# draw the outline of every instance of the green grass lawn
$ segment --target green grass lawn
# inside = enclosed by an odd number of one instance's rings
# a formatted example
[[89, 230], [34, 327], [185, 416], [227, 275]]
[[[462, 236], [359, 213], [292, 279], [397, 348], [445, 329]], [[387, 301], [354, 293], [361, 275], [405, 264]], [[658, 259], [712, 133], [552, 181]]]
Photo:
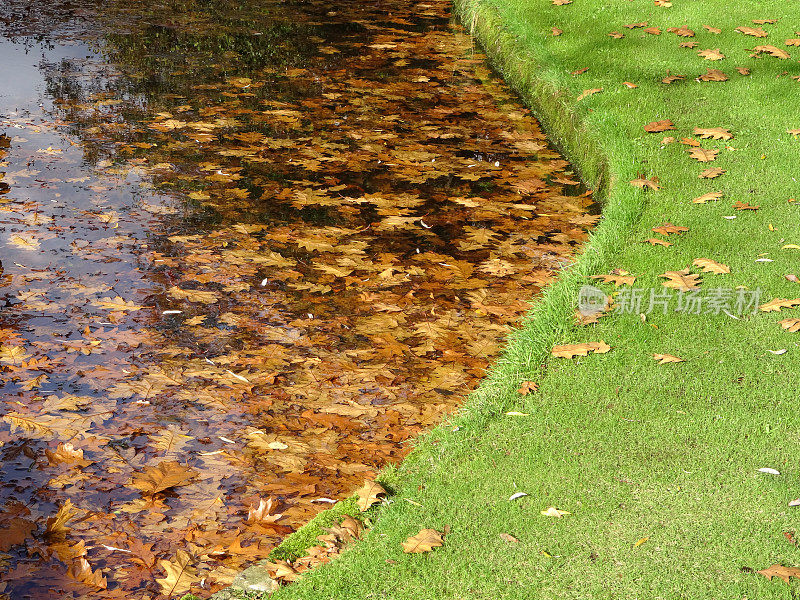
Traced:
[[[701, 273], [701, 288], [760, 290], [762, 304], [774, 298], [800, 298], [800, 284], [783, 277], [800, 270], [800, 243], [800, 192], [800, 141], [786, 131], [800, 126], [800, 48], [784, 45], [800, 27], [800, 4], [772, 1], [673, 0], [673, 7], [656, 6], [652, 0], [608, 2], [581, 0], [557, 7], [548, 0], [456, 0], [462, 19], [512, 85], [537, 109], [545, 125], [604, 198], [605, 216], [580, 260], [550, 288], [464, 412], [428, 435], [401, 468], [387, 477], [395, 492], [390, 505], [377, 508], [368, 537], [336, 561], [275, 594], [275, 598], [542, 598], [738, 599], [795, 598], [800, 586], [750, 572], [778, 563], [800, 567], [800, 552], [782, 533], [800, 530], [800, 508], [787, 507], [800, 493], [800, 334], [784, 331], [778, 321], [800, 315], [800, 307], [752, 314], [699, 314], [646, 312], [649, 290], [663, 291], [661, 273], [687, 268], [695, 258], [708, 258], [731, 267], [728, 274]], [[646, 295], [641, 310], [602, 317], [598, 325], [578, 326], [572, 321], [578, 292], [589, 276], [617, 268], [628, 270]], [[444, 546], [426, 554], [404, 555], [399, 543], [423, 527], [441, 528], [451, 526]], [[602, 340], [611, 346], [610, 352], [571, 359], [547, 357], [553, 345]], [[720, 150], [715, 161], [704, 164], [690, 158], [682, 137], [700, 141], [703, 148]], [[701, 140], [691, 133], [695, 127], [723, 127], [735, 136], [729, 140]], [[658, 178], [661, 189], [644, 191], [627, 183], [639, 174]], [[772, 45], [791, 54], [789, 60], [752, 52], [758, 45]], [[646, 134], [644, 124], [667, 118], [676, 130]], [[690, 230], [666, 237], [651, 230], [667, 221]], [[728, 81], [695, 82], [709, 68], [723, 70]], [[522, 398], [515, 389], [528, 378], [538, 381], [540, 390]], [[660, 365], [651, 357], [656, 353], [680, 356], [685, 362]], [[761, 39], [733, 30], [739, 26], [762, 28], [769, 35]], [[722, 199], [697, 205], [692, 199], [708, 192], [723, 192]], [[719, 48], [725, 59], [704, 61], [697, 51]], [[727, 170], [715, 180], [697, 177], [708, 166]], [[550, 505], [572, 513], [559, 519], [540, 515]], [[662, 32], [657, 36], [625, 25], [644, 21]], [[666, 29], [687, 25], [696, 36], [682, 38]], [[650, 237], [671, 241], [669, 248], [640, 243]], [[737, 201], [760, 207], [757, 211], [733, 209]], [[661, 83], [667, 73], [686, 77], [672, 84]], [[584, 89], [604, 90], [577, 101]], [[780, 476], [757, 471], [763, 466], [779, 470]], [[516, 536], [518, 544], [502, 540], [501, 532]], [[753, 19], [779, 19], [775, 24], [754, 24]], [[509, 502], [515, 491], [529, 494]], [[596, 284], [612, 294], [613, 284]], [[509, 409], [528, 414], [507, 417]], [[696, 48], [678, 47], [694, 40]]]

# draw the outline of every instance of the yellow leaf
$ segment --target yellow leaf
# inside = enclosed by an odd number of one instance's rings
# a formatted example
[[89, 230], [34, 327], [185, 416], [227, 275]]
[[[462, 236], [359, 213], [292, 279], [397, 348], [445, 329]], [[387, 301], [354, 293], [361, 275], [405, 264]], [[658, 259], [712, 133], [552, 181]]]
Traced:
[[188, 484], [197, 474], [197, 470], [181, 465], [175, 461], [164, 461], [153, 467], [146, 467], [143, 471], [135, 473], [132, 478], [131, 485], [139, 489], [146, 494], [153, 494], [174, 487], [182, 486]]
[[653, 358], [659, 362], [659, 364], [676, 363], [685, 361], [681, 358], [675, 356], [667, 354], [653, 354]]
[[645, 537], [641, 538], [635, 542], [634, 547], [638, 547], [642, 545], [649, 540], [649, 536], [647, 537]]
[[160, 564], [166, 573], [166, 577], [155, 579], [160, 585], [163, 594], [170, 598], [176, 596], [184, 594], [190, 590], [190, 586], [197, 578], [197, 571], [191, 566], [192, 560], [189, 554], [182, 550], [178, 550], [175, 557], [171, 560], [160, 559]]
[[550, 352], [554, 357], [573, 358], [576, 356], [586, 356], [591, 352], [599, 354], [608, 352], [611, 348], [603, 341], [598, 342], [590, 342], [577, 344], [554, 346]]
[[698, 258], [693, 260], [693, 265], [701, 268], [704, 272], [722, 274], [730, 273], [730, 266], [705, 258]]
[[572, 514], [570, 512], [561, 510], [552, 506], [547, 509], [540, 512], [544, 516], [555, 517], [560, 518], [563, 516]]
[[362, 487], [355, 492], [358, 496], [357, 505], [362, 512], [367, 510], [371, 506], [381, 501], [380, 495], [386, 496], [387, 492], [379, 483], [372, 481], [366, 481]]
[[443, 545], [443, 539], [442, 535], [439, 531], [432, 529], [421, 529], [417, 535], [409, 537], [407, 540], [401, 543], [404, 553], [417, 553], [428, 552], [435, 548]]

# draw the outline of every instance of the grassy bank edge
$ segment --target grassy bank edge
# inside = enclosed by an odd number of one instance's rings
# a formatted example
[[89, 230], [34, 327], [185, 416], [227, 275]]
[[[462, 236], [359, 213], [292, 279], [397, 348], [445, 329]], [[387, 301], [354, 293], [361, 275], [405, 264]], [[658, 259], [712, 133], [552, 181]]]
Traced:
[[[603, 217], [573, 264], [563, 270], [552, 284], [545, 289], [519, 328], [510, 334], [504, 351], [491, 367], [486, 377], [457, 413], [448, 417], [438, 426], [413, 441], [415, 447], [401, 465], [385, 467], [377, 478], [390, 493], [408, 483], [403, 475], [416, 470], [408, 466], [428, 460], [432, 454], [446, 452], [448, 441], [457, 445], [461, 440], [447, 435], [453, 428], [468, 429], [479, 432], [486, 429], [487, 423], [511, 409], [520, 398], [516, 391], [522, 381], [539, 379], [545, 371], [551, 347], [565, 338], [567, 332], [575, 327], [573, 313], [579, 288], [586, 283], [586, 276], [595, 273], [621, 246], [641, 212], [643, 205], [642, 195], [634, 193], [632, 188], [619, 186], [600, 136], [586, 122], [586, 114], [560, 80], [563, 75], [547, 67], [545, 56], [533, 56], [522, 48], [513, 35], [507, 31], [495, 9], [485, 0], [454, 0], [455, 13], [472, 37], [484, 50], [492, 66], [532, 110], [550, 139], [573, 165], [589, 188], [594, 190], [594, 198], [603, 205]], [[273, 549], [269, 560], [290, 560], [302, 556], [324, 530], [345, 514], [364, 520], [353, 497], [340, 502], [320, 513]], [[370, 509], [368, 516], [374, 520], [391, 506]]]

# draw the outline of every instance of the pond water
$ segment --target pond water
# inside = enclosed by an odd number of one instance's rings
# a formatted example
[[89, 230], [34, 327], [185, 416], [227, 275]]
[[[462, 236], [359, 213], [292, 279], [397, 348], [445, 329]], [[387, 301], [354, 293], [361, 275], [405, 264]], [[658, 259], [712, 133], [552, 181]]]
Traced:
[[539, 290], [568, 261], [597, 218], [590, 196], [510, 91], [493, 76], [467, 36], [451, 22], [448, 2], [264, 2], [260, 0], [64, 1], [7, 0], [0, 8], [0, 248], [0, 598], [155, 598], [170, 595], [163, 563], [185, 550], [197, 575], [192, 591], [204, 597], [228, 583], [239, 569], [267, 555], [282, 537], [409, 451], [409, 440], [463, 403]]

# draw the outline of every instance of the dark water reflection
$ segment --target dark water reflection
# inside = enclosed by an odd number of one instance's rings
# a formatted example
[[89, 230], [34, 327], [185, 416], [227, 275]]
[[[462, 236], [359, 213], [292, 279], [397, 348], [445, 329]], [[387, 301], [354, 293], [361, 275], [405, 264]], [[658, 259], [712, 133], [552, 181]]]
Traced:
[[[406, 442], [464, 401], [535, 294], [585, 239], [591, 200], [525, 110], [489, 72], [464, 35], [451, 24], [445, 2], [226, 2], [218, 1], [38, 2], [10, 0], [0, 7], [0, 63], [6, 84], [0, 91], [0, 212], [2, 255], [0, 331], [0, 592], [10, 597], [154, 597], [171, 592], [161, 560], [174, 561], [179, 549], [191, 557], [193, 591], [205, 595], [228, 582], [238, 568], [266, 555], [281, 537], [408, 450]], [[274, 516], [260, 519], [249, 510], [270, 497]]]

